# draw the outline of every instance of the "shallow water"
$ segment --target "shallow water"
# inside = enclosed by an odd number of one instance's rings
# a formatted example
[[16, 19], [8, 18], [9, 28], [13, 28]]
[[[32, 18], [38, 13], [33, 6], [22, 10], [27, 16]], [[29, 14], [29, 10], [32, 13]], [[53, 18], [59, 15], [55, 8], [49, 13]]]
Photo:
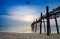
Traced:
[[[31, 27], [29, 26], [0, 26], [0, 32], [10, 32], [21, 33], [34, 33], [31, 31]], [[56, 33], [56, 29], [55, 25], [51, 25], [51, 31], [52, 33]], [[42, 27], [42, 33], [44, 33], [44, 27]], [[37, 32], [38, 34], [39, 32], [39, 26]], [[59, 26], [59, 33], [60, 31], [60, 24]]]

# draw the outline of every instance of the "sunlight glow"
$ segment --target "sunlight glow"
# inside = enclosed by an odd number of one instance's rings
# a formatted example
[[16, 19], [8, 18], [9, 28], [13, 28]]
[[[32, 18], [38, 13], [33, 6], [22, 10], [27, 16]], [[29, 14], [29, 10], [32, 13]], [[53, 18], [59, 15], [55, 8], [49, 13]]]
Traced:
[[29, 15], [25, 16], [6, 16], [8, 19], [13, 20], [24, 21], [28, 22], [32, 22], [33, 21], [35, 17], [32, 15]]

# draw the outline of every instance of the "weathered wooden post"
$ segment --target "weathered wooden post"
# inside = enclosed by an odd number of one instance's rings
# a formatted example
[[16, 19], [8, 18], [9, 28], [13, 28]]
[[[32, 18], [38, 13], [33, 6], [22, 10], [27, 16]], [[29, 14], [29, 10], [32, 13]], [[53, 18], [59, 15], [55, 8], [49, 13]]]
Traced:
[[34, 31], [34, 24], [32, 22], [31, 26], [31, 30]]
[[[35, 33], [37, 30], [37, 24], [36, 22], [35, 29]], [[36, 21], [37, 23], [37, 18]]]
[[42, 25], [42, 14], [41, 12], [40, 23], [40, 33], [41, 35]]
[[46, 32], [45, 21], [43, 18], [44, 28], [45, 33]]
[[49, 15], [49, 10], [47, 5], [46, 7], [46, 12], [47, 24], [47, 35], [51, 34], [50, 33], [50, 26]]
[[34, 20], [34, 33], [35, 31], [35, 18]]
[[58, 35], [59, 33], [59, 32], [57, 20], [56, 15], [55, 16], [55, 20], [57, 32]]
[[34, 20], [33, 23], [32, 22], [31, 27], [32, 31], [34, 31]]

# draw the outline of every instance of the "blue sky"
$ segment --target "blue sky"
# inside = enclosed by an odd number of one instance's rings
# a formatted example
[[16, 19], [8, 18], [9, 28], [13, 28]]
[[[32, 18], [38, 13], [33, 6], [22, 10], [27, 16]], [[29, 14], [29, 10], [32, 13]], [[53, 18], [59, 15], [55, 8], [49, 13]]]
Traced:
[[[9, 14], [4, 12], [6, 12], [6, 8], [7, 9], [14, 6], [27, 6], [25, 5], [30, 6], [28, 5], [33, 6], [39, 6], [41, 7], [37, 7], [39, 11], [41, 9], [39, 8], [45, 9], [45, 5], [46, 7], [47, 5], [51, 8], [49, 9], [54, 9], [52, 8], [56, 7], [60, 5], [60, 0], [0, 0], [0, 8], [1, 6], [0, 10], [1, 8], [0, 12], [2, 12], [0, 14]], [[29, 2], [29, 4], [25, 4], [28, 2]], [[44, 9], [44, 11], [45, 11], [45, 10]], [[43, 11], [42, 10], [42, 12], [43, 12]]]
[[[41, 12], [44, 14], [47, 12], [45, 12], [46, 10], [45, 11], [46, 6], [49, 6], [49, 11], [53, 11], [51, 10], [59, 6], [60, 6], [60, 0], [0, 0], [0, 26], [1, 24], [0, 28], [2, 26], [30, 26], [31, 22], [35, 19], [39, 17]], [[54, 24], [53, 18], [51, 21], [51, 24]], [[58, 18], [58, 20], [59, 22], [60, 20], [59, 21], [60, 18]], [[29, 4], [26, 3], [29, 2]]]

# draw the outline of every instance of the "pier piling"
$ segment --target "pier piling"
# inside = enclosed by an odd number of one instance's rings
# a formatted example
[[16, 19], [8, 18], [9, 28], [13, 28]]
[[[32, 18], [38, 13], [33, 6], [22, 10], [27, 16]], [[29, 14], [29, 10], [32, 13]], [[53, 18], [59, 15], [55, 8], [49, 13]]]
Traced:
[[41, 12], [40, 23], [40, 33], [41, 35], [42, 25], [42, 14]]
[[56, 15], [55, 16], [55, 20], [57, 32], [58, 35], [59, 33], [59, 32], [57, 20]]

